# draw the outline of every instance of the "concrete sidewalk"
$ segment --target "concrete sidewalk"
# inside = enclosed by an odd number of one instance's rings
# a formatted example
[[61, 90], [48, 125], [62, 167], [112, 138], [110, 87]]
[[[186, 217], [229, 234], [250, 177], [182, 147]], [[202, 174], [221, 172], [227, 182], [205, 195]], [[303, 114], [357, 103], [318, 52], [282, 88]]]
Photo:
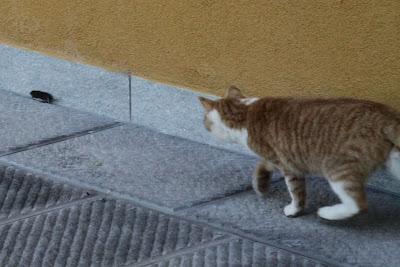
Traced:
[[54, 105], [44, 104], [0, 90], [0, 266], [399, 266], [400, 216], [400, 186], [387, 177], [384, 172], [377, 173], [369, 192], [370, 212], [344, 222], [330, 223], [317, 219], [315, 212], [317, 207], [338, 201], [322, 179], [311, 178], [308, 184], [310, 195], [306, 215], [293, 219], [284, 217], [282, 209], [289, 201], [289, 196], [281, 180], [276, 177], [269, 195], [266, 199], [260, 199], [250, 189], [252, 170], [258, 160], [254, 157], [159, 133], [137, 125], [120, 123], [103, 117]]

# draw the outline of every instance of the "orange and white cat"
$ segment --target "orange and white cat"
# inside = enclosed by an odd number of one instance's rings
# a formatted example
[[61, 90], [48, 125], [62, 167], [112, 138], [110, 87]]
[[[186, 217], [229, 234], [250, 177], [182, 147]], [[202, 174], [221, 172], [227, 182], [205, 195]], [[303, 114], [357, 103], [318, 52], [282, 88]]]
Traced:
[[253, 188], [259, 194], [264, 195], [267, 191], [272, 172], [278, 168], [284, 175], [286, 184], [292, 200], [284, 209], [285, 216], [298, 216], [304, 209], [306, 196], [304, 175], [311, 174], [325, 176], [332, 188], [342, 203], [331, 206], [323, 207], [318, 210], [318, 216], [328, 220], [339, 220], [348, 218], [367, 209], [365, 184], [369, 175], [380, 166], [386, 164], [394, 175], [400, 179], [400, 113], [390, 107], [370, 101], [345, 98], [319, 99], [287, 98], [245, 98], [237, 87], [232, 87], [227, 90], [226, 96], [218, 100], [211, 100], [200, 96], [200, 100], [205, 110], [204, 124], [207, 130], [222, 140], [239, 143], [248, 147], [262, 158], [256, 169], [253, 180]]

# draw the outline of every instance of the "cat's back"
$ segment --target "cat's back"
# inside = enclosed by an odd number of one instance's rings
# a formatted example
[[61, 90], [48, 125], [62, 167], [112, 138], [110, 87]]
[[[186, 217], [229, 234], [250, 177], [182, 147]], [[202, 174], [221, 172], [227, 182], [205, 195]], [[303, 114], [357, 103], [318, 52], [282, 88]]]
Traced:
[[278, 120], [282, 120], [288, 122], [293, 122], [293, 120], [315, 120], [320, 121], [321, 119], [328, 120], [324, 122], [331, 122], [344, 123], [340, 119], [348, 119], [357, 117], [359, 121], [365, 121], [369, 119], [379, 119], [400, 121], [400, 113], [397, 111], [383, 104], [372, 101], [350, 98], [291, 98], [263, 98], [257, 101], [250, 109], [250, 116], [257, 120], [262, 120], [272, 122]]
[[341, 147], [354, 142], [376, 142], [376, 140], [384, 140], [384, 130], [387, 126], [395, 124], [400, 125], [400, 117], [399, 112], [385, 105], [371, 101], [348, 98], [262, 98], [249, 108], [249, 135], [256, 140], [260, 140], [260, 144], [268, 142], [280, 149], [288, 150], [294, 148], [305, 148], [309, 152], [320, 147]]
[[386, 153], [385, 149], [391, 146], [384, 136], [384, 128], [391, 124], [400, 124], [400, 116], [398, 112], [388, 106], [371, 101], [353, 99], [349, 98], [314, 99], [300, 98], [265, 98], [259, 100], [249, 108], [249, 130], [250, 144], [255, 151], [266, 151], [271, 150], [292, 169], [317, 172], [325, 159], [329, 159], [335, 154], [345, 155], [355, 150], [360, 151], [364, 154], [371, 153], [368, 157], [375, 159]]

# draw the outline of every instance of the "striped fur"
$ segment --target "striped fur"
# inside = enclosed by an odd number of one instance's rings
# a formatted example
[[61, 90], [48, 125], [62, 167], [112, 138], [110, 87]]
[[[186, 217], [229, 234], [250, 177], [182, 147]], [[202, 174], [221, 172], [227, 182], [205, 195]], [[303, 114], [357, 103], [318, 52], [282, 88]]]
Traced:
[[[382, 104], [370, 101], [345, 98], [322, 99], [284, 98], [261, 98], [253, 102], [247, 101], [238, 88], [234, 87], [228, 90], [225, 97], [217, 101], [201, 98], [200, 100], [206, 110], [205, 125], [210, 132], [215, 134], [218, 130], [223, 128], [230, 133], [236, 133], [235, 137], [264, 159], [257, 169], [253, 183], [255, 190], [260, 194], [265, 194], [270, 176], [266, 173], [278, 168], [285, 175], [288, 188], [292, 198], [292, 203], [285, 208], [285, 214], [289, 216], [296, 216], [301, 212], [304, 206], [306, 196], [302, 177], [308, 174], [321, 175], [327, 178], [342, 203], [334, 206], [321, 208], [318, 213], [321, 217], [331, 220], [345, 219], [367, 209], [367, 205], [364, 187], [367, 178], [371, 172], [388, 161], [391, 168], [400, 178], [400, 160], [396, 162], [400, 157], [393, 156], [396, 147], [400, 148], [400, 113]], [[216, 122], [207, 115], [211, 112], [218, 113], [220, 121]], [[245, 133], [245, 136], [238, 133]]]

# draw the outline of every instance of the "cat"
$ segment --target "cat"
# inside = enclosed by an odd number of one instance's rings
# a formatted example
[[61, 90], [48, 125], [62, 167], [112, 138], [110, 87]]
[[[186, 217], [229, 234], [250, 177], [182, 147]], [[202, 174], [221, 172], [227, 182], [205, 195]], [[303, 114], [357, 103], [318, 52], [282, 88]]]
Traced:
[[365, 185], [368, 176], [376, 169], [386, 163], [394, 175], [400, 179], [400, 112], [382, 104], [370, 101], [347, 98], [325, 98], [314, 99], [285, 97], [246, 98], [237, 87], [232, 86], [227, 91], [225, 97], [215, 100], [198, 97], [205, 110], [204, 127], [215, 136], [225, 141], [239, 143], [249, 148], [261, 158], [253, 177], [253, 188], [260, 195], [266, 195], [273, 170], [279, 170], [284, 175], [286, 184], [292, 200], [290, 204], [284, 207], [284, 214], [289, 217], [299, 216], [304, 209], [306, 200], [305, 175], [311, 174], [326, 177], [332, 189], [340, 199], [340, 204], [319, 208], [317, 213], [322, 218], [329, 220], [340, 220], [349, 218], [367, 209]]

